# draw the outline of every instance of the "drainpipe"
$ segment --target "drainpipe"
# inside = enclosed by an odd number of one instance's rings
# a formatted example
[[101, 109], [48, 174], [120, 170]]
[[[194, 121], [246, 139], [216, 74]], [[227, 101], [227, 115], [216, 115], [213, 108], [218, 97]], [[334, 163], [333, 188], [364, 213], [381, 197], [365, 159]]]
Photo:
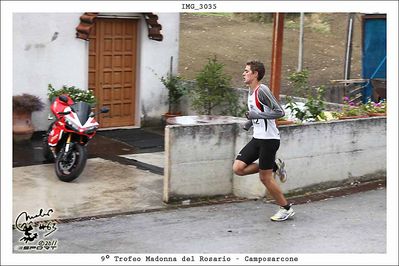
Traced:
[[298, 59], [298, 63], [297, 72], [301, 72], [303, 68], [303, 54], [304, 32], [304, 14], [302, 11], [300, 14], [300, 27], [299, 44]]
[[270, 86], [273, 93], [277, 100], [279, 100], [280, 96], [281, 71], [282, 59], [283, 36], [284, 20], [284, 13], [274, 13], [273, 33], [272, 50], [271, 76], [270, 81]]
[[344, 80], [346, 80], [350, 79], [351, 65], [352, 45], [353, 28], [354, 18], [354, 13], [350, 13], [348, 19], [347, 34], [346, 47], [344, 65]]

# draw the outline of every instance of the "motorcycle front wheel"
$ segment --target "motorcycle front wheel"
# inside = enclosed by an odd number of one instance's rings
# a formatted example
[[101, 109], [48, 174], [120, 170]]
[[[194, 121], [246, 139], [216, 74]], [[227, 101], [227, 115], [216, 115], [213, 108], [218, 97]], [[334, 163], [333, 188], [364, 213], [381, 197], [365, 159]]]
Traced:
[[55, 168], [56, 174], [60, 180], [66, 182], [70, 182], [77, 178], [82, 172], [85, 166], [87, 159], [87, 152], [86, 147], [80, 145], [76, 143], [73, 143], [70, 148], [71, 149], [67, 155], [65, 155], [65, 147], [60, 151], [56, 159], [55, 164]]

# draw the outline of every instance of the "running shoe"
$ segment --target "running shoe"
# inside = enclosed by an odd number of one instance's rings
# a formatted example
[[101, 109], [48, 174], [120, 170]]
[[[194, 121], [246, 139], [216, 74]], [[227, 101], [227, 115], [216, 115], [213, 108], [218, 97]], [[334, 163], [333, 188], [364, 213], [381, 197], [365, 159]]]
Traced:
[[280, 207], [279, 211], [270, 218], [273, 221], [284, 221], [293, 216], [294, 216], [295, 213], [292, 207], [288, 210], [282, 207]]
[[285, 169], [285, 162], [280, 159], [277, 159], [276, 164], [278, 168], [274, 173], [274, 177], [275, 179], [277, 175], [278, 176], [281, 182], [284, 183], [287, 181], [287, 171]]

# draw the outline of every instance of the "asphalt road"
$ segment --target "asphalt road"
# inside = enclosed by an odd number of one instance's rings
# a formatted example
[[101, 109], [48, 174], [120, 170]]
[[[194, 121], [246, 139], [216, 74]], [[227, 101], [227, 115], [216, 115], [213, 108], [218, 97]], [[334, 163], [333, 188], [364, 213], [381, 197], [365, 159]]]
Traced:
[[[386, 253], [387, 226], [386, 189], [381, 188], [375, 190], [293, 206], [296, 212], [293, 219], [283, 222], [272, 222], [269, 218], [276, 210], [276, 205], [266, 203], [262, 200], [175, 209], [113, 217], [57, 224], [54, 232], [43, 240], [57, 240], [57, 249], [39, 253], [98, 253], [102, 254], [119, 253], [137, 254], [142, 253], [154, 253], [158, 254], [169, 253], [266, 253], [271, 254], [290, 253], [294, 254], [307, 253], [354, 253], [358, 254], [373, 253]], [[23, 235], [22, 231], [14, 230], [13, 235], [14, 252], [26, 252], [17, 249], [25, 243], [19, 241]]]

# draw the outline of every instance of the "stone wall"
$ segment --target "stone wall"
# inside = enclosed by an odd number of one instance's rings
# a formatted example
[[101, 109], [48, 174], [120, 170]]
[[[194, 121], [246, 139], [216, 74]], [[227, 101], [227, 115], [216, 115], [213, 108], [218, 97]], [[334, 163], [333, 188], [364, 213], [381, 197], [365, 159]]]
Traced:
[[[386, 175], [386, 118], [382, 117], [313, 123], [298, 125], [280, 126], [281, 144], [277, 156], [285, 161], [288, 174], [288, 181], [282, 185], [282, 190], [287, 193], [309, 186], [332, 181], [342, 181], [352, 178], [361, 178], [365, 176]], [[179, 199], [233, 194], [237, 196], [251, 198], [264, 196], [266, 190], [260, 182], [257, 174], [242, 177], [234, 175], [232, 171], [232, 165], [237, 153], [252, 138], [252, 129], [248, 132], [241, 129], [242, 124], [246, 120], [232, 117], [230, 121], [225, 119], [221, 122], [214, 120], [210, 122], [203, 119], [199, 122], [176, 125], [168, 125], [165, 130], [165, 159], [164, 198], [165, 202]]]

